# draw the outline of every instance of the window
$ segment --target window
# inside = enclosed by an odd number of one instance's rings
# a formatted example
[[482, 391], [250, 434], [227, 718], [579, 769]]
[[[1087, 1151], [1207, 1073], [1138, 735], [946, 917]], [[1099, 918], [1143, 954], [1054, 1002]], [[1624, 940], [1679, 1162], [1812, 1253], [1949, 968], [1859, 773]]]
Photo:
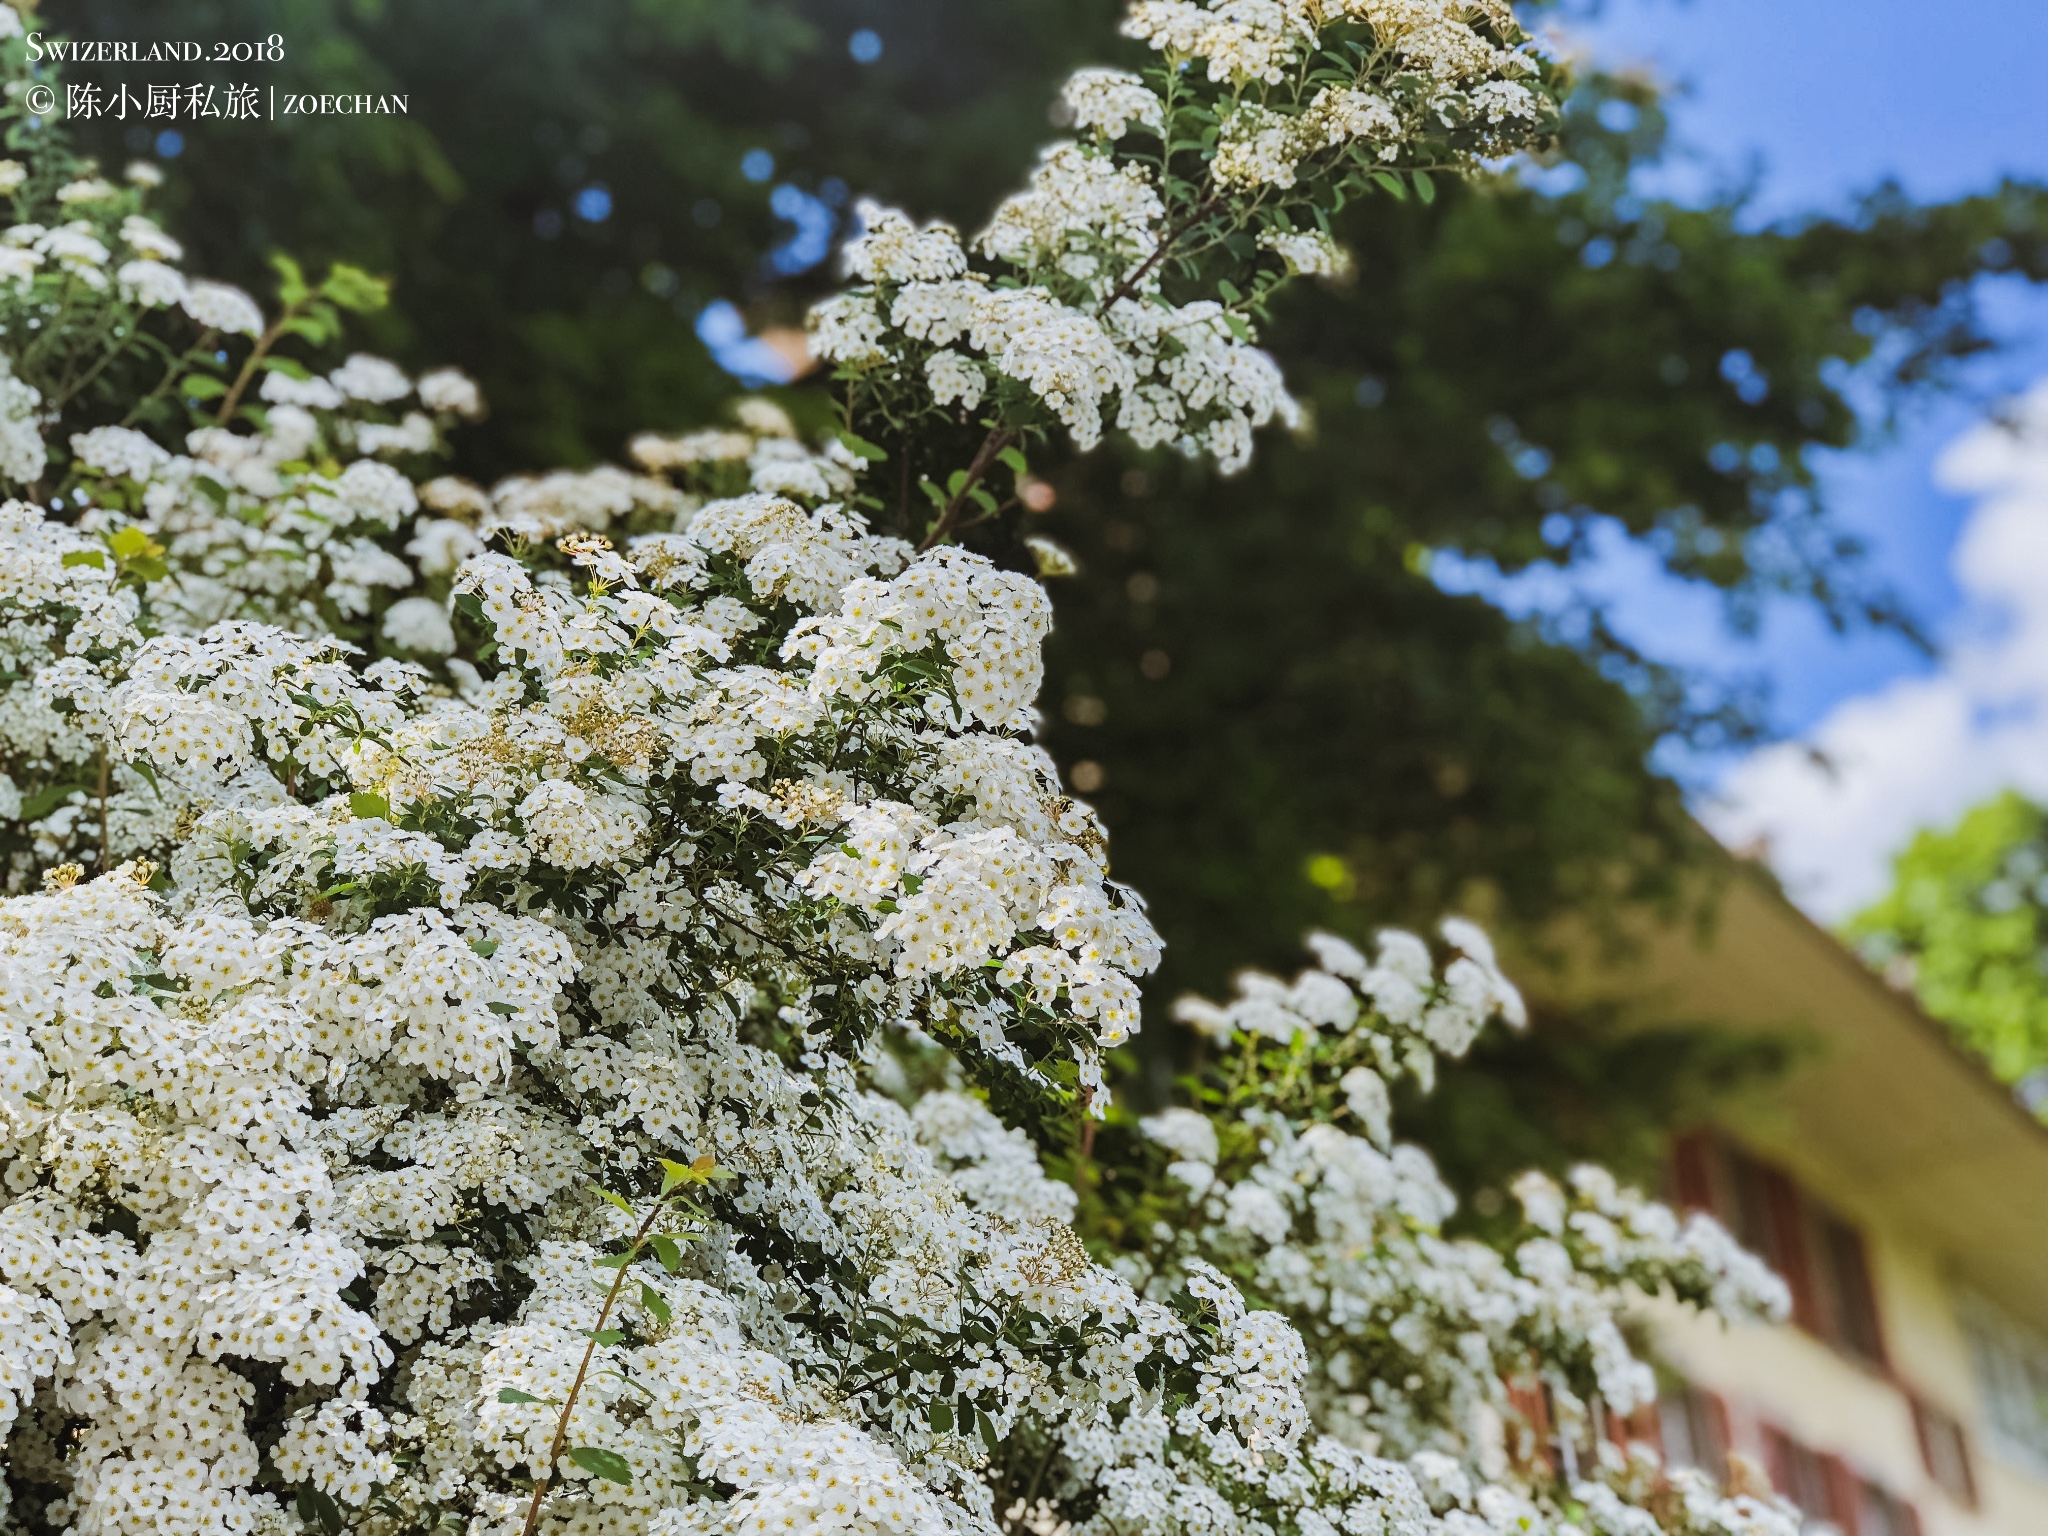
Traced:
[[1860, 1234], [1836, 1215], [1809, 1198], [1804, 1201], [1816, 1309], [1819, 1313], [1817, 1333], [1868, 1362], [1883, 1366], [1885, 1358], [1867, 1260]]
[[1727, 1475], [1728, 1426], [1725, 1404], [1717, 1397], [1682, 1382], [1663, 1391], [1657, 1406], [1659, 1436], [1664, 1458], [1668, 1464], [1695, 1468], [1711, 1476], [1716, 1482], [1725, 1482]]
[[1887, 1369], [1880, 1319], [1863, 1239], [1858, 1230], [1784, 1172], [1710, 1130], [1683, 1137], [1674, 1150], [1672, 1185], [1680, 1205], [1713, 1213], [1731, 1233], [1784, 1279], [1793, 1296], [1793, 1319], [1799, 1327], [1880, 1370]]
[[2048, 1343], [1981, 1298], [1965, 1295], [1960, 1310], [1992, 1438], [2002, 1450], [2048, 1473]]
[[1815, 1451], [1784, 1431], [1768, 1425], [1764, 1427], [1765, 1466], [1777, 1490], [1801, 1510], [1803, 1536], [1921, 1536], [1921, 1526], [1915, 1509], [1876, 1483], [1863, 1478], [1841, 1458]]
[[1978, 1500], [1966, 1433], [1955, 1418], [1915, 1396], [1912, 1401], [1916, 1431], [1924, 1465], [1930, 1477], [1951, 1498], [1968, 1508], [1974, 1508]]
[[1815, 1532], [1830, 1525], [1846, 1533], [1846, 1524], [1840, 1517], [1836, 1479], [1830, 1476], [1830, 1460], [1775, 1426], [1764, 1426], [1765, 1467], [1776, 1490], [1794, 1504], [1806, 1518], [1802, 1530]]
[[1852, 1536], [1921, 1536], [1921, 1527], [1917, 1514], [1911, 1505], [1905, 1503], [1873, 1484], [1865, 1482], [1860, 1485], [1859, 1517]]

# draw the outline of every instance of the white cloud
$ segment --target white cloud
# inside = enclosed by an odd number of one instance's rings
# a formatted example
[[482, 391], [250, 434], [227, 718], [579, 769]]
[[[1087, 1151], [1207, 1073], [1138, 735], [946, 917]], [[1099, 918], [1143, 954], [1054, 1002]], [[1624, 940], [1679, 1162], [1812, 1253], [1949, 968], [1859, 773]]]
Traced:
[[2042, 383], [2002, 419], [1977, 426], [1950, 446], [1937, 465], [1937, 477], [1946, 489], [1978, 498], [1953, 551], [1954, 574], [1966, 604], [1965, 638], [1947, 649], [1932, 674], [1903, 680], [1836, 706], [1803, 743], [1778, 744], [1752, 755], [1727, 775], [1704, 819], [1731, 847], [1761, 846], [1792, 897], [1822, 921], [1843, 918], [1887, 889], [1890, 859], [1920, 827], [1951, 822], [1968, 807], [2008, 786], [2048, 799], [2048, 383]]

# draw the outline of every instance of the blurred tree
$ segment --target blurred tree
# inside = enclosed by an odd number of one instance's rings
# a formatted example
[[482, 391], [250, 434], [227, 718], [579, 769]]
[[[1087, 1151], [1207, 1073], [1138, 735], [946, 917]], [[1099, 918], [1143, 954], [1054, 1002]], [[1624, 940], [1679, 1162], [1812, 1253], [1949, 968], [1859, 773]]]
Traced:
[[[1978, 273], [2048, 273], [2048, 195], [2023, 186], [1935, 208], [1880, 193], [1846, 219], [1746, 232], [1738, 204], [1692, 210], [1633, 199], [1623, 173], [1657, 152], [1663, 128], [1652, 96], [1626, 81], [1590, 80], [1573, 100], [1563, 165], [1581, 184], [1559, 193], [1513, 183], [1418, 204], [1357, 205], [1344, 234], [1360, 257], [1354, 288], [1299, 294], [1267, 336], [1318, 423], [1311, 440], [1263, 455], [1240, 480], [1210, 482], [1167, 459], [1077, 465], [1044, 523], [1079, 554], [1085, 577], [1060, 587], [1048, 739], [1063, 762], [1086, 761], [1124, 869], [1176, 936], [1164, 985], [1217, 988], [1229, 963], [1285, 964], [1311, 921], [1353, 933], [1462, 906], [1512, 927], [1557, 910], [1672, 897], [1709, 844], [1685, 812], [1678, 786], [1644, 767], [1652, 746], [1672, 734], [1709, 749], [1755, 734], [1757, 699], [1661, 670], [1620, 643], [1591, 608], [1537, 628], [1437, 586], [1430, 568], [1444, 550], [1510, 571], [1577, 560], [1603, 520], [1640, 540], [1672, 571], [1722, 588], [1739, 627], [1770, 592], [1800, 593], [1840, 624], [1910, 622], [1859, 574], [1859, 547], [1837, 531], [1820, 499], [1810, 451], [1868, 442], [1891, 411], [1987, 344], [1971, 302]], [[1875, 421], [1851, 410], [1849, 388], [1881, 405]]]
[[1887, 895], [1851, 919], [1842, 930], [1868, 962], [1896, 985], [1910, 988], [1929, 1013], [1949, 1026], [1962, 1044], [1982, 1057], [2001, 1080], [2020, 1085], [2022, 1099], [2038, 1112], [2048, 1111], [2048, 811], [2017, 793], [2006, 792], [1972, 809], [1949, 829], [1921, 831], [1894, 862], [1894, 883]]
[[165, 203], [200, 268], [260, 287], [270, 251], [283, 246], [317, 266], [338, 255], [391, 277], [399, 300], [365, 339], [419, 361], [458, 359], [484, 381], [495, 416], [464, 445], [469, 468], [487, 479], [517, 468], [615, 457], [628, 430], [696, 425], [736, 388], [692, 330], [707, 301], [734, 300], [759, 323], [799, 324], [810, 295], [830, 285], [849, 187], [974, 224], [1050, 132], [1045, 109], [1059, 78], [1102, 47], [1120, 7], [1110, 0], [576, 0], [44, 0], [43, 24], [89, 38], [284, 39], [283, 63], [76, 67], [77, 78], [128, 83], [256, 80], [287, 93], [402, 93], [405, 116], [284, 116], [273, 122], [138, 118], [78, 126], [108, 159], [175, 151]]
[[[1083, 575], [1060, 585], [1047, 695], [1048, 743], [1110, 821], [1118, 873], [1147, 893], [1170, 948], [1156, 994], [1220, 987], [1231, 964], [1288, 965], [1312, 922], [1363, 935], [1385, 921], [1425, 924], [1455, 907], [1514, 929], [1569, 904], [1595, 913], [1619, 899], [1676, 901], [1709, 849], [1649, 751], [1670, 735], [1713, 746], [1755, 731], [1754, 699], [1708, 691], [1631, 653], [1591, 609], [1524, 625], [1431, 579], [1446, 550], [1509, 570], [1578, 561], [1608, 518], [1672, 570], [1720, 588], [1738, 625], [1774, 590], [1803, 594], [1839, 623], [1906, 623], [1820, 504], [1808, 452], [1868, 442], [1900, 403], [1988, 344], [1973, 301], [1984, 274], [2048, 274], [2048, 197], [2026, 186], [1930, 208], [1882, 191], [1845, 218], [1757, 230], [1736, 199], [1694, 210], [1637, 197], [1631, 178], [1661, 153], [1666, 123], [1648, 83], [1594, 76], [1574, 98], [1556, 165], [1421, 204], [1379, 197], [1348, 210], [1357, 282], [1293, 295], [1266, 333], [1318, 423], [1300, 444], [1268, 443], [1248, 477], [1219, 483], [1161, 455], [1043, 466], [1057, 503], [1034, 522], [1078, 552]], [[829, 272], [848, 188], [974, 228], [1045, 137], [1053, 86], [1074, 62], [1113, 56], [1119, 0], [410, 0], [45, 0], [46, 23], [93, 37], [285, 38], [278, 89], [404, 91], [409, 117], [184, 123], [172, 178], [197, 266], [258, 283], [271, 248], [357, 261], [397, 280], [374, 343], [416, 364], [454, 360], [478, 373], [497, 413], [463, 450], [473, 474], [612, 455], [628, 431], [699, 423], [738, 387], [691, 331], [710, 300], [732, 299], [755, 329], [794, 322]], [[1650, 1121], [1692, 1102], [1689, 1083], [1734, 1081], [1743, 1053], [1699, 1042], [1646, 1053], [1579, 1020], [1472, 1070], [1496, 1072], [1513, 1128], [1438, 1125], [1445, 1159], [1476, 1188], [1515, 1162], [1590, 1154], [1637, 1161]], [[96, 125], [107, 157], [173, 147], [154, 122]], [[1602, 1118], [1584, 1103], [1665, 1107]], [[1012, 529], [986, 546], [1021, 560]]]

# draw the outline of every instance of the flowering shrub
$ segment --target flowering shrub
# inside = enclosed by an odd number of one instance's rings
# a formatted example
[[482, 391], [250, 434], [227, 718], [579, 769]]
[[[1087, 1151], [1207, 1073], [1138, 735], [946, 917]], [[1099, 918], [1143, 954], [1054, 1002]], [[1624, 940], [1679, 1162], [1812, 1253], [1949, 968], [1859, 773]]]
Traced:
[[[1476, 929], [1446, 925], [1446, 966], [1416, 937], [1384, 935], [1375, 958], [1318, 938], [1319, 969], [1183, 1012], [1220, 1047], [1199, 1105], [1156, 1115], [1103, 1217], [1041, 1165], [1109, 1115], [1103, 1053], [1130, 1037], [1158, 942], [1135, 895], [1110, 880], [1103, 830], [1029, 739], [1049, 606], [1037, 582], [946, 540], [968, 518], [1002, 511], [980, 482], [1054, 418], [1085, 447], [1104, 420], [1235, 463], [1258, 422], [1291, 409], [1245, 318], [1286, 269], [1328, 270], [1313, 213], [1366, 180], [1511, 148], [1542, 122], [1544, 71], [1498, 6], [1143, 3], [1128, 26], [1163, 55], [1150, 77], [1084, 71], [1064, 99], [1089, 141], [1056, 149], [975, 246], [1005, 271], [975, 276], [955, 236], [877, 209], [847, 259], [862, 285], [820, 310], [818, 340], [840, 363], [849, 430], [815, 448], [763, 401], [728, 428], [633, 442], [638, 464], [476, 486], [430, 472], [443, 433], [482, 406], [468, 380], [357, 356], [321, 376], [279, 354], [367, 297], [346, 272], [313, 289], [287, 264], [279, 315], [180, 275], [161, 235], [123, 278], [101, 225], [43, 249], [17, 226], [29, 308], [101, 301], [108, 356], [133, 343], [136, 306], [180, 304], [201, 336], [253, 338], [219, 389], [171, 387], [204, 416], [174, 449], [118, 421], [43, 443], [60, 410], [30, 381], [5, 471], [29, 496], [0, 508], [9, 891], [0, 902], [0, 1519], [20, 1533], [871, 1531], [1416, 1536], [1579, 1530], [1786, 1536], [1785, 1509], [1593, 1442], [1592, 1423], [1651, 1394], [1621, 1326], [1630, 1294], [1665, 1291], [1738, 1318], [1781, 1311], [1783, 1290], [1703, 1217], [1681, 1223], [1595, 1171], [1523, 1182], [1521, 1239], [1506, 1252], [1440, 1235], [1454, 1203], [1422, 1152], [1391, 1140], [1387, 1090], [1521, 1006]], [[987, 404], [980, 449], [934, 489], [923, 549], [875, 527], [873, 418], [907, 455], [925, 418]], [[1559, 1430], [1558, 1460], [1523, 1406], [1540, 1389]]]

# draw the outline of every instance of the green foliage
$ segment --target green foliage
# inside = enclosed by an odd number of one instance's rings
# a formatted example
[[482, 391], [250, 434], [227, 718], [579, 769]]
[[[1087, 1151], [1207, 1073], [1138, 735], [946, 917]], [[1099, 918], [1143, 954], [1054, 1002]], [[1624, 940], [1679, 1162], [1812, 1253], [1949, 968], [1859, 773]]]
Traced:
[[2048, 1066], [2048, 811], [2010, 790], [1973, 809], [1951, 828], [1921, 831], [1894, 862], [1894, 886], [1886, 896], [1850, 920], [1843, 931], [1875, 969], [1911, 989], [1928, 1012], [1942, 1021], [2003, 1080], [2011, 1083]]
[[[418, 363], [458, 361], [482, 381], [494, 415], [465, 442], [466, 468], [479, 476], [614, 457], [628, 431], [697, 426], [737, 389], [692, 334], [697, 310], [720, 295], [746, 305], [756, 323], [798, 324], [807, 301], [837, 281], [829, 262], [794, 283], [778, 281], [762, 255], [793, 233], [769, 208], [772, 186], [788, 181], [816, 190], [822, 178], [974, 225], [1047, 135], [1046, 104], [1063, 73], [1109, 49], [1118, 0], [897, 0], [860, 6], [828, 0], [269, 0], [67, 0], [47, 19], [83, 37], [284, 35], [287, 57], [263, 75], [279, 91], [403, 93], [407, 116], [179, 122], [187, 143], [165, 191], [193, 267], [260, 290], [272, 250], [345, 260], [393, 279], [395, 302], [361, 335], [383, 351]], [[86, 139], [111, 165], [148, 148], [157, 125], [89, 124]], [[846, 54], [848, 34], [877, 27], [886, 42], [881, 62], [863, 68]], [[575, 216], [575, 194], [595, 182], [609, 190], [614, 213], [598, 223]], [[250, 67], [184, 65], [161, 78], [239, 80]], [[755, 148], [775, 157], [771, 181], [749, 182], [740, 166]], [[130, 67], [123, 76], [137, 90], [158, 74]]]
[[[1365, 274], [1354, 289], [1304, 293], [1268, 339], [1316, 410], [1314, 440], [1270, 447], [1241, 480], [1208, 482], [1173, 461], [1083, 464], [1064, 477], [1048, 529], [1077, 552], [1084, 578], [1057, 587], [1047, 740], [1061, 760], [1098, 763], [1119, 869], [1148, 893], [1169, 945], [1160, 991], [1217, 988], [1224, 953], [1282, 966], [1309, 922], [1363, 937], [1383, 921], [1419, 925], [1461, 906], [1508, 924], [1537, 922], [1556, 909], [1675, 897], [1680, 873], [1707, 849], [1674, 784], [1643, 767], [1653, 743], [1672, 732], [1708, 747], [1754, 735], [1752, 700], [1714, 696], [1628, 652], [1590, 614], [1543, 631], [1435, 587], [1430, 552], [1448, 547], [1509, 569], [1571, 562], [1597, 516], [1643, 538], [1676, 571], [1723, 587], [1739, 620], [1769, 591], [1801, 592], [1846, 623], [1893, 614], [1889, 597], [1859, 580], [1852, 546], [1829, 528], [1807, 453], [1864, 441], [1831, 358], [1862, 359], [1884, 338], [1885, 372], [1865, 371], [1882, 397], [1897, 401], [1984, 345], [1963, 280], [1989, 258], [2040, 268], [2048, 204], [2022, 187], [1930, 210], [1876, 198], [1853, 219], [1752, 235], [1738, 228], [1738, 209], [1617, 208], [1594, 177], [1561, 198], [1518, 188], [1447, 192], [1431, 210], [1376, 203], [1342, 225]], [[1573, 105], [1571, 151], [1583, 165], [1642, 154]], [[1721, 358], [1741, 350], [1769, 388], [1750, 400], [1722, 378]], [[1584, 265], [1586, 245], [1615, 238], [1619, 255], [1597, 270]]]

